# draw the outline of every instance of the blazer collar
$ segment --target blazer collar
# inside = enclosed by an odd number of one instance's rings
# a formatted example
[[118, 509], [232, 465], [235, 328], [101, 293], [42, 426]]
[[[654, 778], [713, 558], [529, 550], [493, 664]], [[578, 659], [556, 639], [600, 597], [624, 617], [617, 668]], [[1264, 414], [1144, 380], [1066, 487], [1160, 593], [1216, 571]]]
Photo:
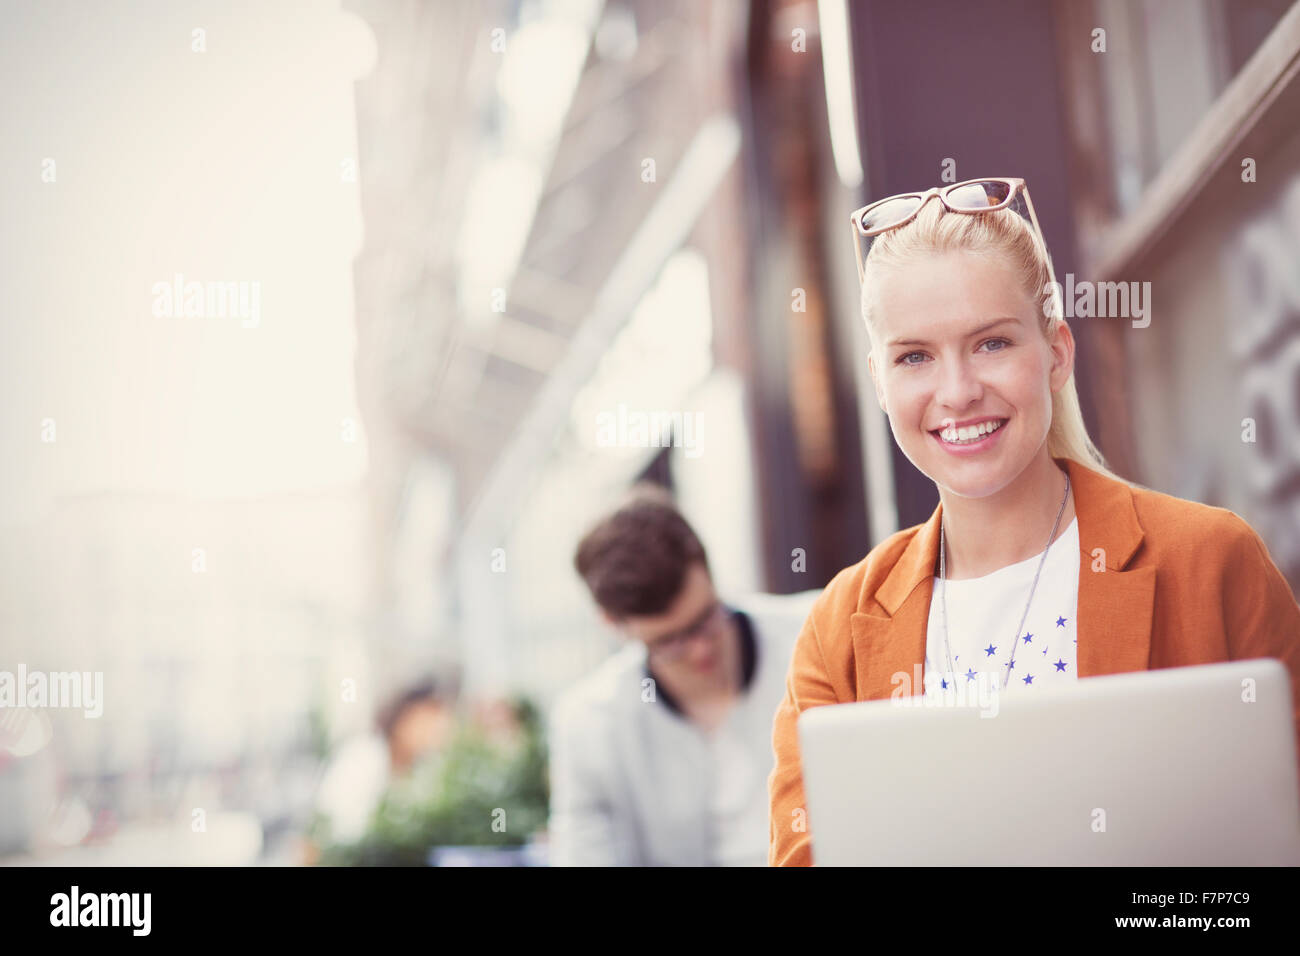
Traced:
[[[1130, 487], [1067, 458], [1053, 459], [1068, 470], [1074, 498], [1081, 550], [1077, 620], [1079, 677], [1143, 670], [1148, 666], [1156, 569], [1127, 567], [1144, 540]], [[850, 620], [856, 664], [857, 700], [923, 693], [924, 658], [930, 605], [938, 561], [939, 528], [942, 510], [941, 502], [926, 523], [918, 529], [872, 598], [864, 594]]]

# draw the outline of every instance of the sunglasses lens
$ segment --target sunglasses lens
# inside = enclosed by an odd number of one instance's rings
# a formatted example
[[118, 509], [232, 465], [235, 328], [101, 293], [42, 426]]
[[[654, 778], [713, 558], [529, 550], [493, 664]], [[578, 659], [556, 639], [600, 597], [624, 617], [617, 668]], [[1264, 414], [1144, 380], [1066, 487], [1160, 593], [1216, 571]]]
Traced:
[[967, 210], [975, 210], [998, 206], [1005, 202], [1011, 191], [1011, 187], [1008, 183], [999, 181], [985, 181], [966, 184], [954, 187], [945, 194], [945, 199], [952, 208]]
[[869, 232], [897, 225], [917, 210], [921, 201], [918, 197], [904, 197], [889, 200], [867, 210], [858, 220], [862, 229]]

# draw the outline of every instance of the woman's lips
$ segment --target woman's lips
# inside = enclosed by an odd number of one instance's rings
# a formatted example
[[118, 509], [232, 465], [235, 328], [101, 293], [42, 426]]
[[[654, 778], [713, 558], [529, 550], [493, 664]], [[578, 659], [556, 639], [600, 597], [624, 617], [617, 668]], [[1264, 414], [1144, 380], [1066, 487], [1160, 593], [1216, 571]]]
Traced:
[[994, 445], [1008, 426], [1009, 419], [996, 419], [1002, 423], [997, 429], [983, 436], [979, 439], [965, 444], [952, 444], [945, 441], [940, 437], [940, 430], [929, 432], [946, 452], [957, 455], [965, 455], [981, 453]]

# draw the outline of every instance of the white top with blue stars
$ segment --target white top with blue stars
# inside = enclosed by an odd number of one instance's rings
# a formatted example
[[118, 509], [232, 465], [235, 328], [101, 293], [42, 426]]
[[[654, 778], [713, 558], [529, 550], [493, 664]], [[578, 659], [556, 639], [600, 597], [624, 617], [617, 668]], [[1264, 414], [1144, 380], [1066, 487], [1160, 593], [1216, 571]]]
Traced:
[[[1001, 689], [1013, 648], [1012, 632], [1020, 622], [1042, 554], [977, 578], [945, 581], [948, 628], [955, 674], [947, 674], [939, 578], [935, 576], [928, 626], [924, 676], [925, 694], [942, 693], [952, 679], [962, 684], [985, 679]], [[1001, 693], [1018, 693], [1077, 679], [1077, 641], [1076, 622], [1080, 558], [1077, 517], [1050, 547], [1014, 652], [1009, 683]]]

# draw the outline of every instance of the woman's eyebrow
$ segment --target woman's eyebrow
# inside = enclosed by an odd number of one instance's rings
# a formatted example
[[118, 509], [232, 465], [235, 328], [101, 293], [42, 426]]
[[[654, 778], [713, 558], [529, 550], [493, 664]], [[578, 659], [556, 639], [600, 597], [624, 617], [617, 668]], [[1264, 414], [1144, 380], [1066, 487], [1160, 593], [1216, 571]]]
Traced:
[[[992, 321], [967, 333], [966, 338], [974, 337], [1007, 322], [1020, 322], [1015, 316], [1007, 316]], [[886, 343], [890, 347], [896, 346], [929, 345], [928, 341], [913, 339], [901, 339], [895, 338]]]

